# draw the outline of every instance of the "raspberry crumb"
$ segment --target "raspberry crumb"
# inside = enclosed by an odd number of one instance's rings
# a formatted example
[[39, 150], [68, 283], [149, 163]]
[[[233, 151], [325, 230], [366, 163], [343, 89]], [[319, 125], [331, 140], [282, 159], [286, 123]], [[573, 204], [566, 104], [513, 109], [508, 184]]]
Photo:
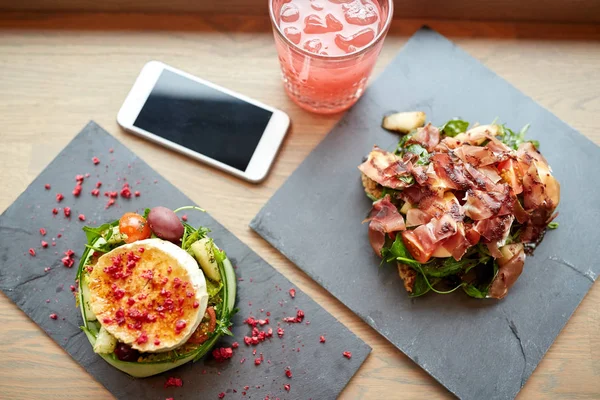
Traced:
[[140, 193], [141, 195], [140, 191], [135, 191], [134, 194], [135, 197], [140, 197]]
[[49, 315], [50, 318], [54, 320], [57, 320], [58, 317], [56, 313], [53, 313]]
[[114, 149], [113, 148], [109, 148], [109, 153], [113, 153], [114, 151]]
[[42, 240], [41, 243], [41, 244], [43, 248], [47, 248], [48, 246], [48, 242]]
[[283, 337], [284, 333], [284, 329], [280, 327], [277, 328], [277, 333], [280, 338]]
[[78, 218], [80, 221], [85, 221], [86, 219], [84, 214], [80, 214], [79, 213]]
[[70, 285], [70, 288], [71, 292], [75, 292], [76, 290], [75, 286], [74, 285]]
[[70, 217], [71, 213], [71, 211], [70, 207], [65, 207], [63, 210], [65, 217]]
[[319, 340], [321, 344], [322, 343], [325, 343], [326, 341], [326, 340], [324, 336], [320, 336]]
[[34, 249], [32, 248], [31, 247], [28, 251], [31, 256], [35, 257], [36, 255], [36, 253]]
[[284, 384], [284, 389], [289, 392], [291, 388], [290, 384]]
[[289, 294], [291, 298], [295, 298], [296, 293], [295, 288], [294, 290], [293, 288], [289, 290]]
[[213, 353], [213, 356], [217, 362], [222, 362], [233, 357], [233, 351], [231, 347], [227, 348], [221, 347], [223, 348], [218, 348], [213, 350], [212, 355]]
[[72, 192], [72, 193], [75, 197], [79, 197], [80, 194], [82, 189], [82, 186], [78, 184], [78, 186], [77, 184]]
[[98, 197], [100, 192], [99, 189], [94, 189], [91, 191], [91, 195], [97, 197]]
[[92, 161], [94, 164], [95, 165], [99, 164], [100, 162], [99, 158], [98, 157], [94, 157], [93, 156]]
[[182, 216], [182, 220], [185, 221], [189, 220], [188, 219], [187, 215], [186, 214]]
[[218, 394], [218, 398], [221, 399], [223, 399], [225, 397], [225, 393], [223, 392], [222, 392]]
[[257, 366], [261, 364], [262, 360], [260, 358], [256, 358], [254, 361], [254, 364]]
[[102, 182], [100, 181], [98, 181], [95, 186], [96, 188], [100, 188], [102, 186]]
[[57, 202], [61, 202], [64, 198], [64, 197], [61, 193], [57, 193], [56, 196], [56, 200]]
[[169, 377], [165, 383], [164, 386], [165, 388], [172, 387], [181, 387], [183, 384], [182, 380], [180, 378], [170, 377]]
[[56, 215], [57, 215], [59, 210], [57, 208], [53, 208], [52, 211], [53, 214]]
[[104, 207], [107, 209], [112, 206], [115, 202], [116, 201], [112, 198], [111, 197], [108, 201], [106, 206]]
[[352, 355], [350, 351], [344, 351], [343, 354], [343, 356], [349, 359], [353, 356]]
[[233, 342], [232, 344], [232, 348], [235, 349], [237, 349], [239, 347], [239, 343], [237, 342]]
[[47, 232], [44, 228], [40, 228], [39, 231], [42, 236], [45, 236]]
[[288, 378], [292, 378], [292, 372], [290, 368], [291, 367], [286, 367], [285, 372], [286, 377]]
[[50, 190], [51, 189], [51, 185], [49, 184], [45, 184], [44, 186], [46, 190]]

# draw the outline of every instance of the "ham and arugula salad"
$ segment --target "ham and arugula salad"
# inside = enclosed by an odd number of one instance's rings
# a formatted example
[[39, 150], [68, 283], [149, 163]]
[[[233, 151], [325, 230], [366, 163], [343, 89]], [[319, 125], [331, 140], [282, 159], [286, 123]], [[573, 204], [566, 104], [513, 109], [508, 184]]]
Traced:
[[441, 127], [425, 124], [426, 116], [421, 112], [404, 112], [384, 117], [383, 128], [403, 133], [395, 151], [387, 151], [375, 146], [364, 163], [359, 166], [365, 191], [374, 203], [367, 219], [369, 240], [373, 249], [385, 262], [396, 263], [405, 288], [411, 296], [421, 296], [431, 291], [443, 294], [462, 289], [467, 295], [477, 298], [503, 298], [522, 273], [527, 253], [531, 255], [548, 230], [559, 226], [554, 220], [560, 197], [560, 186], [546, 160], [539, 151], [539, 142], [525, 140], [526, 126], [519, 133], [497, 123], [471, 126], [467, 121], [451, 120]]

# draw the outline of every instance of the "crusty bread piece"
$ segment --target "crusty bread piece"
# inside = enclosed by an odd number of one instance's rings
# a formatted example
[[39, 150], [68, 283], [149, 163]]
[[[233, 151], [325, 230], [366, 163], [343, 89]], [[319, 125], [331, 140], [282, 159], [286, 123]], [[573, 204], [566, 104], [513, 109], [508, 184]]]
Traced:
[[380, 199], [383, 193], [383, 188], [377, 183], [373, 180], [368, 177], [363, 173], [361, 175], [361, 180], [366, 193], [373, 199]]
[[412, 293], [413, 289], [417, 276], [417, 272], [409, 266], [405, 264], [401, 263], [397, 263], [399, 275], [402, 279], [404, 284], [405, 289], [410, 293]]

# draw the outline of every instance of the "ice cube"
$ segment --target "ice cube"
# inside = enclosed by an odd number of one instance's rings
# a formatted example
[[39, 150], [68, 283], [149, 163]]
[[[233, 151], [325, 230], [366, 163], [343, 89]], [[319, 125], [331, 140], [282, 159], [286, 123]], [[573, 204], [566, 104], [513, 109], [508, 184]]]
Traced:
[[322, 43], [320, 39], [315, 38], [307, 41], [304, 44], [304, 49], [310, 52], [317, 54], [322, 47]]
[[311, 0], [311, 6], [314, 10], [319, 11], [323, 10], [324, 8], [323, 4], [321, 2], [317, 1]]
[[301, 32], [298, 28], [294, 27], [286, 27], [284, 30], [284, 35], [291, 41], [295, 44], [297, 45], [300, 43], [301, 37]]
[[283, 5], [280, 12], [281, 20], [284, 22], [294, 22], [298, 20], [299, 18], [299, 11], [298, 7], [294, 4], [289, 4], [289, 3]]
[[305, 18], [305, 25], [304, 32], [308, 34], [324, 33], [331, 32], [336, 32], [341, 31], [343, 27], [342, 23], [338, 20], [331, 14], [327, 14], [324, 21], [320, 16], [315, 14], [311, 14]]
[[335, 38], [335, 42], [338, 47], [347, 53], [355, 51], [359, 48], [366, 46], [375, 38], [375, 31], [370, 28], [365, 28], [350, 36], [344, 36], [338, 33]]
[[364, 26], [372, 24], [378, 20], [378, 14], [377, 9], [375, 5], [370, 3], [364, 3], [359, 0], [355, 0], [351, 3], [341, 5], [344, 11], [344, 15], [347, 22], [351, 24]]

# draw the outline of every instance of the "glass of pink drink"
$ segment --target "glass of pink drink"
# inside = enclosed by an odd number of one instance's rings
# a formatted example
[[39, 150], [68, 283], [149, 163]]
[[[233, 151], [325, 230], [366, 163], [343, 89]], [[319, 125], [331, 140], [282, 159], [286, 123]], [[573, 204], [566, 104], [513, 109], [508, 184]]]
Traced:
[[291, 99], [301, 107], [312, 112], [323, 114], [331, 114], [345, 110], [354, 104], [362, 94], [375, 63], [392, 19], [393, 9], [393, 0], [269, 0], [270, 14], [274, 32], [276, 46], [282, 70], [285, 90]]

